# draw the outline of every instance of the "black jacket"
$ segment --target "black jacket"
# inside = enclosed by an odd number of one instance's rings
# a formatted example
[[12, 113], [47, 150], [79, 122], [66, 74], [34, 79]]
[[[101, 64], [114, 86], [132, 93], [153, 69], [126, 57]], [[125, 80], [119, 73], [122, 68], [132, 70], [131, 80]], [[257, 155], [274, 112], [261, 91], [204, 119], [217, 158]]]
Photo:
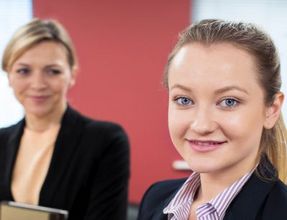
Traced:
[[[69, 220], [126, 220], [126, 214], [129, 172], [129, 146], [127, 136], [121, 127], [113, 123], [97, 121], [89, 119], [72, 109], [68, 107], [63, 117], [60, 130], [56, 140], [55, 147], [50, 164], [48, 172], [41, 189], [39, 199], [39, 205], [56, 208], [64, 209], [69, 211]], [[0, 201], [7, 200], [13, 200], [13, 196], [11, 192], [11, 179], [18, 148], [23, 132], [25, 125], [25, 118], [17, 124], [7, 128], [0, 129]]]
[[[277, 178], [273, 181], [264, 181], [254, 173], [246, 183], [238, 194], [231, 203], [226, 212], [224, 220], [287, 220], [287, 187], [279, 180]], [[177, 180], [172, 180], [160, 182], [153, 185], [148, 189], [143, 198], [141, 204], [138, 217], [138, 220], [167, 220], [167, 215], [163, 214], [163, 210], [169, 203], [183, 184], [186, 179], [181, 179]]]

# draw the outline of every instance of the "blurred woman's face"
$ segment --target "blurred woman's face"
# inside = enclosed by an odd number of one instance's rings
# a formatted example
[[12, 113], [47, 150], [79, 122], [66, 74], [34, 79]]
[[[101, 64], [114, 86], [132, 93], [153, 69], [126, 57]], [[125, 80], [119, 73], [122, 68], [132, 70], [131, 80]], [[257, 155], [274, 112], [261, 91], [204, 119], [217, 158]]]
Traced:
[[71, 69], [68, 63], [66, 51], [62, 45], [54, 42], [43, 42], [36, 45], [27, 51], [15, 61], [11, 68], [10, 72], [8, 74], [9, 83], [12, 88], [17, 99], [24, 107], [26, 114], [33, 115], [39, 117], [44, 117], [57, 112], [63, 112], [66, 106], [68, 89], [75, 83], [75, 74]]
[[169, 84], [169, 129], [172, 140], [176, 148], [181, 155], [188, 163], [191, 169], [200, 173], [238, 175], [243, 175], [254, 167], [257, 159], [263, 127], [268, 128], [273, 127], [279, 115], [281, 105], [283, 97], [278, 95], [275, 99], [274, 105], [266, 106], [264, 102], [264, 92], [259, 84], [257, 71], [253, 57], [247, 52], [232, 45], [225, 43], [210, 45], [203, 45], [199, 43], [192, 43], [182, 47], [172, 61], [169, 71], [168, 86]]

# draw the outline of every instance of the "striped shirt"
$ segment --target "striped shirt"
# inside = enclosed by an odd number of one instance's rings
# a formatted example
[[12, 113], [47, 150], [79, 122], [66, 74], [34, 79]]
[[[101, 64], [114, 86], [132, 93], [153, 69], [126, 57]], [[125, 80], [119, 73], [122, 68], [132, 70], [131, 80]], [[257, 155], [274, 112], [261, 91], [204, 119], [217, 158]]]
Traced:
[[[252, 170], [246, 174], [227, 188], [213, 199], [199, 206], [196, 210], [196, 215], [198, 220], [222, 220], [228, 207], [232, 201], [242, 188], [243, 186], [250, 177], [254, 170]], [[164, 208], [163, 213], [168, 215], [168, 220], [188, 220], [192, 202], [197, 191], [200, 185], [200, 177], [199, 173], [193, 172], [180, 189], [175, 196], [170, 202], [167, 207]]]

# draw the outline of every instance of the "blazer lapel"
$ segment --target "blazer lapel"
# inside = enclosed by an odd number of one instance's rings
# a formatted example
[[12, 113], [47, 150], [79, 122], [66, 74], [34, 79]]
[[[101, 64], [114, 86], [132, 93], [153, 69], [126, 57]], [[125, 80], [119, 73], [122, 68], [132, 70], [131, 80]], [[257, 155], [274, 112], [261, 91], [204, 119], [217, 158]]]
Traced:
[[274, 182], [270, 181], [265, 181], [257, 177], [254, 172], [251, 177], [239, 193], [232, 202], [228, 208], [225, 215], [224, 220], [239, 220], [246, 219], [244, 220], [255, 219], [262, 219], [258, 216], [261, 207], [264, 201], [274, 184]]
[[22, 136], [25, 123], [25, 121], [24, 119], [22, 120], [16, 124], [12, 131], [10, 137], [9, 135], [6, 147], [6, 152], [5, 157], [6, 155], [6, 160], [7, 170], [5, 178], [10, 178], [13, 170], [14, 163], [16, 159], [16, 155], [19, 148], [20, 142]]
[[11, 190], [11, 183], [12, 179], [13, 169], [20, 143], [21, 137], [22, 136], [25, 124], [25, 120], [23, 119], [15, 125], [12, 129], [5, 146], [5, 151], [3, 154], [4, 167], [5, 167], [3, 174], [2, 173], [1, 176], [3, 175], [4, 185], [4, 187], [8, 190], [4, 190], [10, 194], [8, 196], [12, 199], [10, 200], [14, 200], [13, 197]]
[[68, 107], [63, 117], [60, 130], [58, 136], [56, 140], [55, 147], [51, 160], [47, 175], [44, 182], [40, 193], [39, 204], [41, 205], [50, 204], [55, 201], [56, 195], [58, 191], [58, 187], [61, 182], [62, 178], [69, 167], [69, 161], [71, 160], [72, 156], [76, 151], [76, 148], [79, 144], [83, 130], [83, 120], [81, 120], [81, 116], [75, 111], [69, 107]]
[[175, 196], [179, 189], [181, 188], [182, 184], [182, 182], [175, 191], [166, 199], [162, 202], [162, 205], [157, 206], [157, 207], [154, 211], [154, 215], [153, 213], [152, 218], [151, 220], [166, 220], [168, 219], [168, 215], [163, 213], [164, 208], [166, 207]]

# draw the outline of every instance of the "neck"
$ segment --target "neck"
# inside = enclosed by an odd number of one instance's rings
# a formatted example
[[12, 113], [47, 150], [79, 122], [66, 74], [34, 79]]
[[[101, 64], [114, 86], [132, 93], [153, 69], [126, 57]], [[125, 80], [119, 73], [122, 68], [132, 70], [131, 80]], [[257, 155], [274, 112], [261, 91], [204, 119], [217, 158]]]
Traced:
[[226, 172], [206, 173], [201, 173], [200, 176], [201, 185], [199, 190], [197, 196], [196, 200], [200, 201], [203, 203], [207, 202], [214, 198], [223, 191], [246, 174], [252, 170], [255, 167], [256, 163], [252, 163], [245, 167], [243, 169], [242, 165], [239, 169], [235, 170], [234, 169], [225, 171]]
[[62, 117], [67, 107], [67, 104], [64, 104], [66, 105], [60, 108], [59, 108], [44, 116], [39, 116], [32, 114], [26, 114], [25, 118], [26, 124], [25, 128], [31, 131], [36, 132], [43, 132], [52, 128], [59, 125], [61, 122]]

